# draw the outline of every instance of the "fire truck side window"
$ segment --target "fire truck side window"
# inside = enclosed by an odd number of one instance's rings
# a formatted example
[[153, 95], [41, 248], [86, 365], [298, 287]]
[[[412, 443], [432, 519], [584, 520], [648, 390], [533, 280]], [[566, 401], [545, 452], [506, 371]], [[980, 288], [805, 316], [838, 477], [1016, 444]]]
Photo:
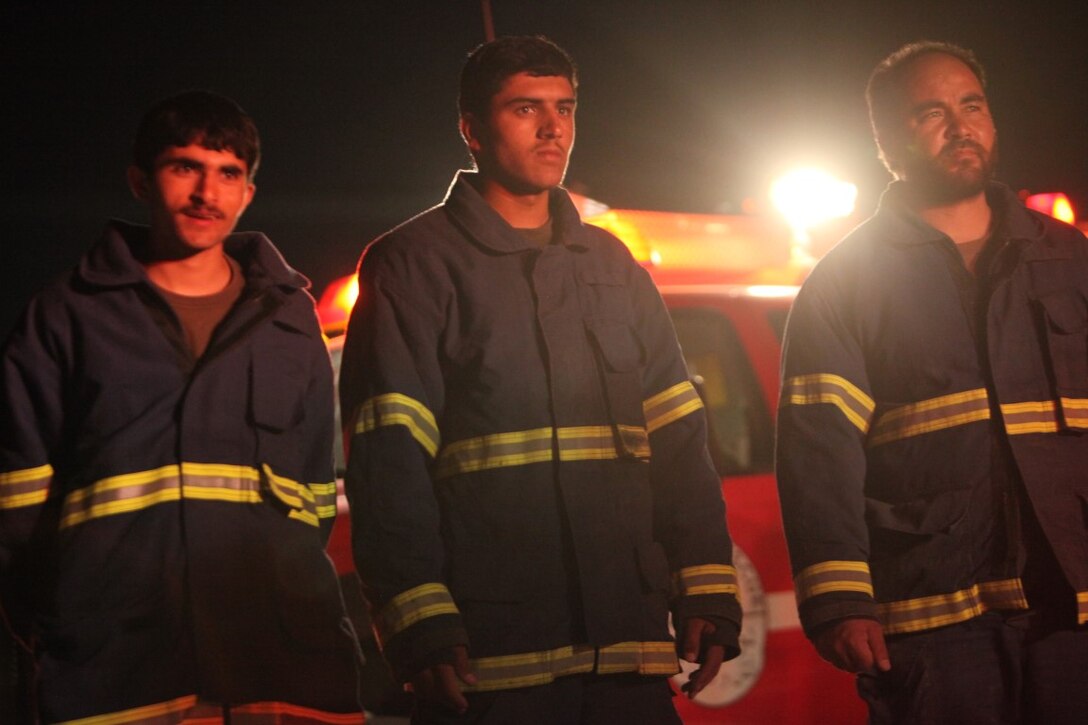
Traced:
[[678, 308], [671, 311], [678, 338], [692, 379], [703, 400], [706, 409], [709, 431], [708, 448], [720, 475], [739, 475], [773, 471], [773, 434], [772, 423], [748, 357], [730, 321], [714, 309]]

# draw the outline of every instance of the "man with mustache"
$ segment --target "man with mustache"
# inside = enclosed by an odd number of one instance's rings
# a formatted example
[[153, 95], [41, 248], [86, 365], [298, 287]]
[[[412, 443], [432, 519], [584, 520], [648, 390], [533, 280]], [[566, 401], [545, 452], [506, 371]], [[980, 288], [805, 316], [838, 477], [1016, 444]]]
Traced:
[[1012, 191], [992, 179], [998, 141], [981, 66], [971, 52], [947, 43], [923, 42], [904, 46], [876, 66], [866, 91], [873, 129], [883, 161], [896, 178], [885, 192], [878, 211], [823, 259], [805, 283], [790, 314], [784, 347], [777, 472], [802, 624], [823, 658], [857, 677], [873, 723], [1083, 723], [1088, 704], [1088, 426], [1088, 246], [1079, 230], [1024, 207]]
[[[460, 131], [479, 170], [459, 172], [444, 202], [371, 243], [359, 264], [360, 296], [349, 323], [339, 384], [349, 450], [346, 485], [353, 515], [355, 557], [386, 657], [401, 680], [410, 682], [417, 696], [414, 723], [678, 723], [667, 678], [679, 670], [677, 654], [701, 665], [686, 688], [692, 697], [716, 675], [722, 660], [736, 655], [740, 610], [720, 487], [706, 451], [702, 403], [689, 381], [666, 310], [648, 275], [612, 235], [582, 223], [562, 183], [575, 134], [576, 74], [567, 53], [540, 37], [508, 37], [473, 50], [461, 73]], [[668, 633], [670, 608], [680, 644]]]
[[114, 220], [76, 268], [34, 298], [3, 348], [0, 386], [0, 596], [11, 631], [34, 653], [36, 702], [31, 708], [39, 721], [124, 722], [362, 723], [356, 692], [358, 649], [325, 548], [337, 507], [332, 463], [333, 389], [331, 366], [304, 277], [289, 266], [262, 233], [231, 233], [254, 194], [260, 147], [255, 123], [233, 101], [212, 93], [190, 90], [153, 105], [139, 124], [128, 178], [132, 193], [150, 209], [149, 227]]

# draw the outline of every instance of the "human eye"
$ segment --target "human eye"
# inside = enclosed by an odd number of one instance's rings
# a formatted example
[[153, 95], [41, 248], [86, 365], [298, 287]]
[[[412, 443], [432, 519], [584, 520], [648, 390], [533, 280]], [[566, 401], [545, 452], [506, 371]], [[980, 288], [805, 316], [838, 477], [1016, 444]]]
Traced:
[[191, 161], [183, 159], [179, 159], [170, 163], [169, 167], [172, 172], [178, 175], [189, 175], [198, 169], [197, 165]]
[[224, 180], [230, 182], [235, 183], [241, 180], [244, 176], [244, 175], [241, 169], [237, 167], [226, 167], [221, 170], [221, 175]]

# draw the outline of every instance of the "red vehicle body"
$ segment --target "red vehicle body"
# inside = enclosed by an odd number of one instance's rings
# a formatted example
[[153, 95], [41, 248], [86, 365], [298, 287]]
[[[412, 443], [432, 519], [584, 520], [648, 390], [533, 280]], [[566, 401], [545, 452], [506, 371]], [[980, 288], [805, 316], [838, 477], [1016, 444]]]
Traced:
[[[720, 473], [739, 577], [744, 618], [741, 657], [724, 665], [718, 678], [693, 702], [679, 695], [674, 701], [685, 723], [862, 723], [866, 710], [855, 692], [853, 678], [821, 660], [803, 634], [799, 624], [773, 472], [773, 425], [778, 393], [778, 370], [781, 335], [788, 309], [807, 266], [791, 261], [789, 232], [784, 225], [757, 217], [682, 214], [612, 210], [585, 218], [617, 234], [651, 273], [670, 311], [692, 378], [704, 399], [709, 423], [711, 455]], [[347, 315], [357, 293], [349, 276], [329, 286], [318, 305], [337, 369]], [[344, 580], [350, 606], [359, 620], [365, 619], [353, 577], [346, 501], [341, 497], [340, 512], [328, 550]], [[372, 662], [365, 677], [374, 680], [363, 686], [379, 699], [389, 695], [388, 674]], [[371, 701], [366, 706], [381, 713], [383, 703]], [[673, 679], [678, 688], [690, 668]], [[370, 633], [363, 620], [360, 634]]]

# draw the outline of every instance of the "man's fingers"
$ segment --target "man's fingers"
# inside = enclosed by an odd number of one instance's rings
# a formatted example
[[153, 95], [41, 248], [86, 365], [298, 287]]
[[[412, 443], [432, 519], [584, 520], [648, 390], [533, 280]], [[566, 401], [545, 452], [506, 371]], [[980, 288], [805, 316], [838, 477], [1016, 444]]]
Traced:
[[459, 713], [464, 713], [468, 707], [467, 701], [461, 691], [459, 683], [459, 677], [453, 666], [447, 665], [438, 665], [433, 668], [436, 674], [437, 695], [439, 700]]
[[701, 649], [703, 636], [714, 632], [715, 628], [710, 622], [698, 617], [693, 617], [686, 620], [684, 626], [682, 646], [683, 659], [690, 662], [698, 662]]
[[719, 672], [724, 659], [724, 647], [720, 645], [712, 645], [705, 648], [704, 658], [699, 669], [692, 673], [688, 681], [682, 688], [689, 698], [693, 698], [708, 685], [712, 682]]
[[888, 672], [891, 668], [890, 658], [884, 638], [882, 630], [878, 627], [870, 629], [869, 644], [875, 663], [876, 668], [882, 672]]
[[476, 685], [477, 679], [471, 669], [467, 653], [467, 648], [463, 646], [458, 646], [454, 648], [454, 671], [461, 682], [470, 685]]

